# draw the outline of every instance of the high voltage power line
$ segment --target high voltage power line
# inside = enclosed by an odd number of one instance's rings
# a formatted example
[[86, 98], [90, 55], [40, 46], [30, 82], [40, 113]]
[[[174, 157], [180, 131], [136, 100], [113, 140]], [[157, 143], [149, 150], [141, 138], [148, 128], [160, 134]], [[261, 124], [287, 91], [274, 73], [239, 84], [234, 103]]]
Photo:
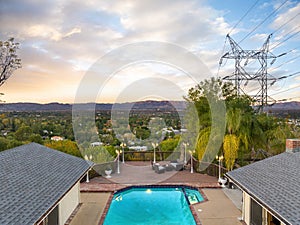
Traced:
[[[225, 38], [222, 56], [219, 62], [218, 74], [223, 61], [223, 59], [235, 59], [235, 70], [233, 75], [229, 75], [222, 78], [225, 80], [234, 81], [235, 86], [238, 94], [243, 94], [245, 93], [240, 84], [245, 80], [245, 87], [249, 81], [256, 81], [259, 85], [257, 94], [253, 96], [256, 104], [260, 106], [259, 108], [262, 112], [264, 107], [270, 103], [275, 103], [275, 100], [268, 95], [268, 88], [278, 81], [284, 79], [298, 75], [300, 72], [298, 72], [276, 78], [272, 77], [268, 74], [268, 60], [272, 59], [270, 65], [273, 65], [276, 59], [285, 55], [296, 49], [285, 52], [276, 56], [270, 51], [281, 45], [293, 37], [297, 35], [300, 31], [295, 32], [295, 29], [285, 35], [285, 38], [270, 49], [269, 44], [271, 36], [281, 30], [291, 22], [298, 16], [300, 15], [300, 12], [290, 18], [269, 35], [263, 45], [259, 50], [244, 50], [239, 45], [272, 16], [282, 8], [289, 0], [286, 0], [275, 9], [263, 20], [257, 25], [237, 43], [229, 35], [257, 4], [258, 0], [247, 10], [247, 11], [229, 32]], [[247, 71], [246, 66], [249, 65], [249, 61], [254, 62], [258, 62], [259, 68], [254, 73]], [[270, 70], [272, 71], [276, 69], [300, 57], [300, 56], [297, 56]], [[231, 49], [224, 54], [225, 46], [227, 41], [229, 42]], [[289, 36], [286, 35], [292, 34]]]
[[[238, 21], [231, 29], [228, 33], [228, 35], [234, 30], [247, 15], [252, 11], [259, 1], [260, 0], [256, 0], [256, 2], [249, 8], [248, 9], [245, 13]], [[226, 36], [225, 39], [223, 47], [222, 52], [221, 54], [223, 55], [225, 50], [227, 38]], [[221, 65], [219, 62], [217, 73], [217, 78], [219, 75], [219, 73]]]
[[[300, 88], [300, 85], [297, 85], [297, 86], [284, 90], [273, 94], [273, 95], [277, 95], [282, 93], [287, 92], [294, 89], [299, 88]], [[299, 73], [299, 72], [298, 71], [298, 73]]]
[[287, 61], [286, 61], [283, 63], [275, 67], [270, 69], [269, 72], [279, 68], [285, 65], [285, 64], [289, 64], [288, 63], [293, 61], [294, 60], [298, 58], [300, 58], [300, 55], [299, 55], [295, 57]]
[[294, 33], [288, 37], [286, 38], [282, 41], [278, 43], [269, 50], [272, 50], [281, 45], [288, 40], [300, 33], [300, 30], [298, 30], [298, 31]]
[[262, 21], [249, 32], [243, 39], [238, 42], [238, 44], [239, 44], [245, 40], [247, 38], [259, 27], [263, 24], [273, 15], [278, 11], [280, 10], [280, 8], [284, 6], [288, 1], [289, 0], [285, 0], [281, 5], [274, 10]]
[[280, 30], [285, 26], [292, 21], [298, 16], [300, 15], [300, 12], [298, 13], [287, 21], [274, 31], [272, 33], [273, 35]]
[[259, 1], [260, 0], [257, 0], [246, 12], [232, 28], [228, 33], [229, 35], [240, 23], [250, 12], [251, 10], [252, 12], [252, 9], [256, 6]]

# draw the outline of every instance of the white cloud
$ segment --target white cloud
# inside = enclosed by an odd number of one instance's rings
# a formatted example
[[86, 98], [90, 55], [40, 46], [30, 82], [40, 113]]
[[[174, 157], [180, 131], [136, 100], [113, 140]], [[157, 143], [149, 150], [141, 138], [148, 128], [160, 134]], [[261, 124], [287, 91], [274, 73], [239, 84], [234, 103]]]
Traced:
[[[137, 41], [159, 41], [175, 43], [194, 52], [213, 70], [217, 64], [216, 54], [220, 51], [207, 50], [212, 48], [221, 50], [225, 34], [229, 31], [229, 26], [223, 16], [224, 12], [216, 10], [203, 1], [189, 0], [175, 0], [155, 1], [151, 0], [135, 1], [125, 0], [119, 1], [115, 0], [109, 1], [76, 0], [70, 1], [65, 0], [47, 1], [40, 4], [36, 1], [26, 0], [21, 2], [12, 0], [11, 1], [1, 2], [0, 13], [1, 26], [0, 30], [1, 40], [13, 35], [21, 44], [20, 52], [23, 66], [7, 83], [3, 91], [9, 96], [19, 96], [20, 101], [31, 101], [30, 96], [44, 95], [43, 90], [59, 90], [60, 93], [49, 92], [49, 98], [61, 98], [75, 92], [78, 82], [89, 66], [106, 53], [117, 47]], [[175, 81], [185, 83], [185, 78], [178, 76]], [[23, 88], [25, 92], [19, 95], [14, 92]]]
[[259, 43], [262, 43], [262, 41], [265, 41], [269, 35], [270, 34], [264, 33], [258, 33], [254, 35], [250, 38], [255, 41], [259, 41]]
[[273, 29], [278, 30], [276, 34], [277, 38], [277, 40], [280, 39], [284, 39], [282, 38], [287, 36], [285, 35], [289, 35], [299, 31], [300, 17], [300, 3], [299, 3], [294, 6], [290, 8], [287, 9], [281, 13], [277, 15], [271, 26]]
[[81, 28], [76, 27], [74, 28], [69, 32], [64, 35], [64, 37], [68, 37], [73, 35], [74, 34], [81, 33]]
[[43, 25], [34, 25], [27, 28], [24, 33], [28, 35], [30, 38], [33, 37], [39, 37], [48, 39], [56, 41], [59, 41], [62, 37], [63, 35], [58, 31], [54, 28], [49, 26]]

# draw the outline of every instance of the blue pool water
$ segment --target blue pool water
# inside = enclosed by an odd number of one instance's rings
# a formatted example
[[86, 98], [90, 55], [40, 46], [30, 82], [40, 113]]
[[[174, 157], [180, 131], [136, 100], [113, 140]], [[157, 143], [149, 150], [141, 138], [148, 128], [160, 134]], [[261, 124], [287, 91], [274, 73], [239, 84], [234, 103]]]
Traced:
[[115, 194], [112, 201], [105, 219], [104, 225], [196, 225], [194, 218], [189, 207], [189, 203], [193, 204], [204, 200], [199, 191], [188, 188], [162, 188], [158, 187], [152, 188], [137, 188], [132, 188]]

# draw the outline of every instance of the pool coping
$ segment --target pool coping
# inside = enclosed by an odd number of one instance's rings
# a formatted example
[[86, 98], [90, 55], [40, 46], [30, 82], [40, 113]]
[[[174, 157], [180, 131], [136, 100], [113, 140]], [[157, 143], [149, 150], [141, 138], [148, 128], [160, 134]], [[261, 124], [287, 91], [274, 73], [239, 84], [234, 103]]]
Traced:
[[83, 203], [79, 203], [75, 209], [73, 211], [67, 220], [64, 224], [65, 225], [69, 225], [73, 219], [80, 209]]
[[152, 184], [154, 183], [144, 184], [131, 184], [133, 183], [121, 184], [112, 183], [108, 184], [101, 184], [99, 183], [92, 186], [80, 187], [80, 192], [114, 192], [122, 189], [125, 188], [133, 186], [141, 186], [139, 185], [149, 186], [153, 185], [160, 186], [187, 186], [195, 188], [223, 188], [217, 183], [204, 183], [198, 184], [200, 183], [176, 182], [173, 182], [169, 183], [158, 183]]
[[104, 223], [105, 218], [107, 214], [111, 203], [114, 195], [114, 192], [111, 192], [106, 204], [106, 205], [101, 216], [100, 220], [98, 224], [101, 225]]
[[196, 205], [203, 204], [205, 202], [209, 201], [207, 197], [203, 191], [201, 190], [203, 189], [197, 188], [198, 192], [199, 191], [203, 198], [203, 201], [193, 204], [190, 204], [189, 206], [197, 225], [202, 225], [201, 221], [197, 214], [197, 212], [195, 208]]
[[157, 184], [159, 185], [134, 185], [125, 187], [111, 192], [105, 207], [102, 214], [99, 222], [98, 225], [103, 225], [104, 221], [109, 209], [111, 203], [113, 199], [114, 194], [118, 193], [119, 192], [128, 190], [132, 188], [158, 188], [156, 187], [163, 188], [178, 187], [191, 188], [199, 191], [203, 198], [203, 201], [193, 204], [189, 204], [189, 207], [196, 223], [196, 225], [202, 225], [200, 218], [199, 218], [195, 209], [194, 206], [197, 205], [201, 204], [205, 202], [209, 201], [207, 197], [201, 188], [190, 185], [183, 185], [169, 184], [171, 185], [165, 184], [161, 185]]

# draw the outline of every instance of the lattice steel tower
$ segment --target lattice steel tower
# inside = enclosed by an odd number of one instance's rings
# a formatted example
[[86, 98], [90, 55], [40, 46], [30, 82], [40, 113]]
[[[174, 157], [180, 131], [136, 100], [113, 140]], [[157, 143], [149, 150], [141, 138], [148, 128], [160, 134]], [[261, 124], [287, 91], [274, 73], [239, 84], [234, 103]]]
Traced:
[[[276, 82], [276, 78], [270, 76], [267, 71], [268, 67], [268, 60], [271, 59], [270, 66], [274, 63], [277, 57], [269, 51], [269, 42], [272, 35], [269, 35], [261, 48], [257, 50], [245, 50], [240, 47], [228, 34], [226, 37], [228, 39], [231, 49], [221, 57], [219, 64], [221, 65], [224, 59], [235, 59], [235, 69], [232, 75], [226, 76], [222, 79], [226, 80], [233, 81], [238, 95], [246, 94], [245, 88], [241, 85], [243, 82], [245, 87], [249, 81], [253, 81], [256, 88], [257, 86], [257, 94], [250, 96], [253, 98], [255, 106], [258, 106], [258, 110], [262, 112], [264, 107], [270, 104], [275, 103], [275, 100], [268, 96], [268, 87], [272, 85]], [[250, 63], [255, 65], [256, 68], [246, 68]]]

